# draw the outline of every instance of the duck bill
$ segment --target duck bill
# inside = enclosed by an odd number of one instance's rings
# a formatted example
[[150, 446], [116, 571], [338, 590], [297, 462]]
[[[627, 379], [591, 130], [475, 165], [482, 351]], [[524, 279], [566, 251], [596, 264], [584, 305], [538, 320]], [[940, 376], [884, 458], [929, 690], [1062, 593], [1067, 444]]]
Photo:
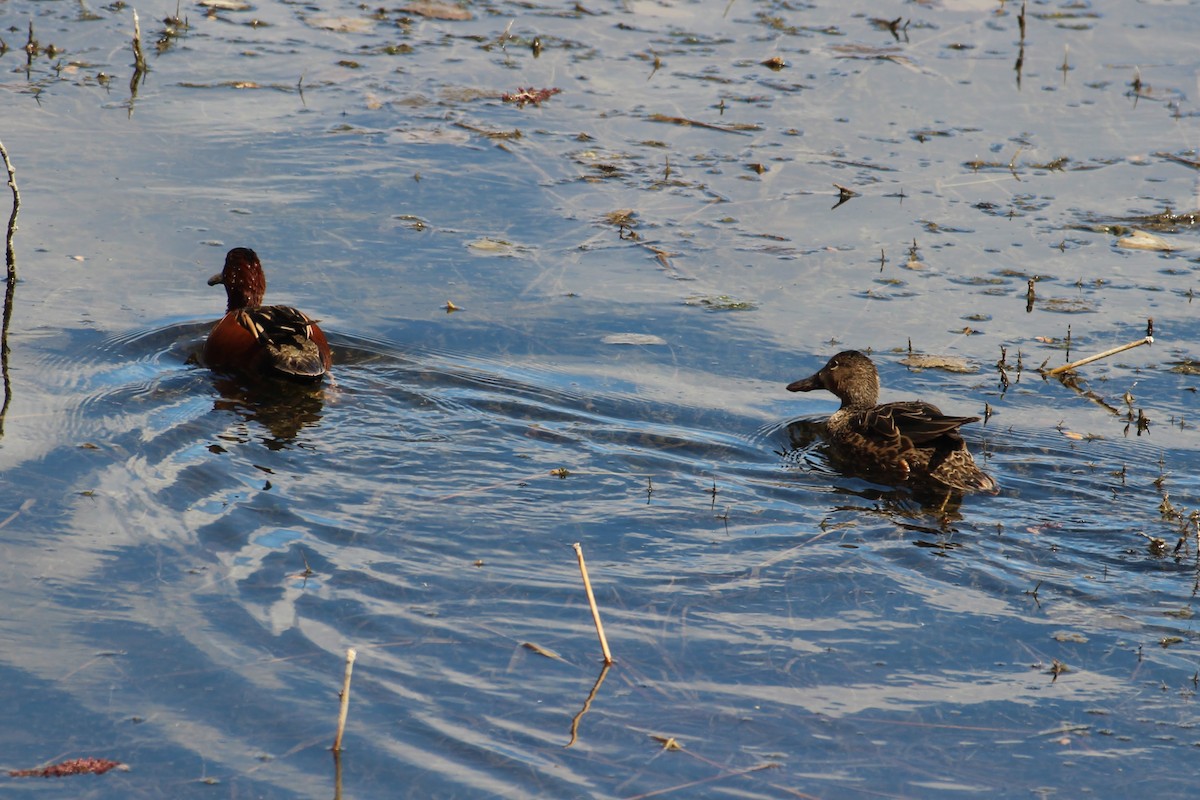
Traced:
[[223, 277], [222, 273], [217, 273], [210, 277], [207, 282], [207, 285], [212, 286], [223, 283]]
[[788, 391], [795, 392], [804, 392], [823, 389], [825, 388], [818, 374], [792, 382], [786, 387]]

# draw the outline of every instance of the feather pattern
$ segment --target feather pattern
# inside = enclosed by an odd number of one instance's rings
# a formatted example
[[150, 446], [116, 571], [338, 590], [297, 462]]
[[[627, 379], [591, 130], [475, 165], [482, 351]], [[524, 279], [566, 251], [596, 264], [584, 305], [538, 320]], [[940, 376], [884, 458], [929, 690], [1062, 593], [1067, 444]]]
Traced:
[[879, 384], [878, 373], [870, 358], [858, 351], [846, 351], [835, 355], [818, 373], [787, 386], [790, 391], [827, 390], [839, 397], [842, 406], [826, 422], [827, 436], [833, 461], [853, 472], [888, 483], [921, 485], [956, 492], [997, 491], [997, 483], [976, 465], [959, 431], [961, 426], [978, 421], [978, 417], [946, 416], [935, 405], [918, 400], [878, 404]]

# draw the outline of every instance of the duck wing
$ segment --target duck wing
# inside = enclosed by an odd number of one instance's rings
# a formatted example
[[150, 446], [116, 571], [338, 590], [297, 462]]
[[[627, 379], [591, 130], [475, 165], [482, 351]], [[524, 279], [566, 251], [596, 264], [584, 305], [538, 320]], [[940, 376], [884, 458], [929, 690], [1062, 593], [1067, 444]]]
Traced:
[[862, 426], [886, 440], [907, 439], [915, 445], [929, 444], [945, 439], [947, 444], [962, 442], [958, 429], [963, 425], [977, 421], [979, 417], [960, 417], [946, 416], [934, 405], [921, 401], [906, 401], [879, 405], [862, 411]]
[[297, 309], [286, 306], [264, 306], [240, 310], [237, 322], [251, 332], [266, 351], [270, 367], [286, 375], [303, 378], [317, 378], [323, 375], [328, 368], [316, 339], [317, 331], [316, 322]]

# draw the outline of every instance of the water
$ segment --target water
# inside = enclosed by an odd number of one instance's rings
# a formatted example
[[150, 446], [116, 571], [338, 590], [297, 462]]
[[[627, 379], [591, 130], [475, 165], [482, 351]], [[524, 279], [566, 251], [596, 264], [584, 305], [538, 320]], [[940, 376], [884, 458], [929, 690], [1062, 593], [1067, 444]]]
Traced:
[[[88, 756], [122, 761], [131, 771], [51, 780], [0, 778], [12, 796], [189, 797], [1101, 796], [1187, 796], [1195, 785], [1197, 486], [1194, 353], [1194, 230], [1151, 228], [1177, 249], [1157, 252], [1118, 247], [1116, 237], [1146, 214], [1195, 210], [1194, 5], [1029, 7], [1024, 50], [1013, 4], [971, 3], [880, 9], [868, 4], [633, 3], [572, 7], [476, 4], [465, 21], [394, 10], [270, 3], [239, 10], [180, 7], [188, 23], [155, 47], [175, 6], [138, 7], [151, 70], [131, 98], [131, 8], [11, 2], [1, 8], [0, 131], [22, 190], [7, 407], [0, 446], [6, 498], [0, 508], [0, 693], [14, 723], [0, 730], [6, 770]], [[827, 394], [791, 395], [782, 388], [846, 347], [873, 348], [888, 400], [920, 396], [955, 414], [992, 414], [964, 433], [1003, 491], [941, 511], [835, 472], [806, 427], [836, 407]], [[259, 250], [272, 299], [318, 316], [336, 351], [334, 381], [316, 390], [253, 391], [189, 363], [225, 299], [204, 281], [237, 244]], [[1140, 338], [1153, 316], [1157, 342], [1083, 368], [1073, 388], [1033, 371]], [[346, 648], [358, 651], [340, 774], [329, 755]], [[605, 672], [572, 546], [582, 544], [616, 664]], [[905, 369], [907, 350], [963, 359], [969, 372]], [[522, 87], [563, 89], [537, 107], [499, 100]], [[31, 19], [42, 50], [27, 64], [23, 46]], [[895, 35], [870, 17], [904, 15]], [[838, 208], [836, 183], [860, 193]]]

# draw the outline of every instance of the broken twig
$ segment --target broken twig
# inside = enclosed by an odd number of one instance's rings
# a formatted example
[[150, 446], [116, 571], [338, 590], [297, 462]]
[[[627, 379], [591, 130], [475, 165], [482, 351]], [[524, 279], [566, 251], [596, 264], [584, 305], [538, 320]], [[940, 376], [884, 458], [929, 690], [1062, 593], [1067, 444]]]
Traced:
[[576, 553], [585, 589], [602, 649], [605, 665], [611, 665], [613, 661], [608, 645], [590, 581], [581, 546], [578, 542], [573, 545]]
[[1046, 377], [1055, 376], [1070, 371], [1078, 367], [1116, 354], [1139, 346], [1153, 344], [1154, 340], [1152, 333], [1153, 329], [1153, 320], [1150, 320], [1147, 328], [1148, 332], [1145, 337], [1105, 351], [1043, 372]]
[[347, 650], [343, 685], [340, 695], [340, 707], [334, 744], [332, 749], [336, 753], [340, 753], [342, 748], [342, 741], [348, 713], [351, 680], [354, 662], [356, 658], [356, 651], [353, 647]]

